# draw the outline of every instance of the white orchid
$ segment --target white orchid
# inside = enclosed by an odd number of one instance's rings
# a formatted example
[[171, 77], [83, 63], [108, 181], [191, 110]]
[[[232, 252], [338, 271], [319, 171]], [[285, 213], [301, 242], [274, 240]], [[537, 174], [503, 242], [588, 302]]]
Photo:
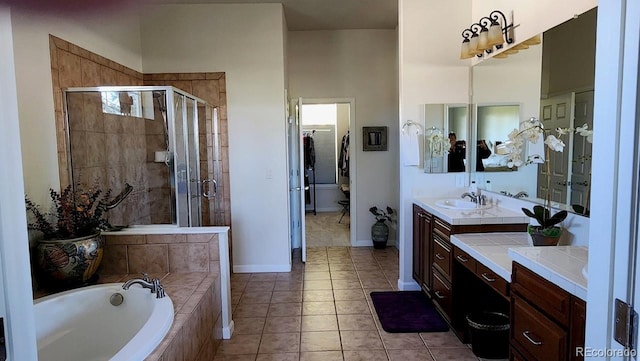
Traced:
[[589, 143], [593, 143], [593, 130], [588, 130], [588, 124], [585, 123], [584, 125], [576, 128], [575, 132], [580, 135], [584, 137], [586, 137], [586, 139]]
[[557, 129], [556, 127], [556, 131], [558, 135], [558, 137], [569, 134], [572, 130], [571, 128], [562, 128], [558, 127]]
[[545, 141], [545, 144], [551, 149], [558, 152], [562, 152], [564, 150], [565, 144], [563, 141], [557, 138], [553, 135], [548, 135]]

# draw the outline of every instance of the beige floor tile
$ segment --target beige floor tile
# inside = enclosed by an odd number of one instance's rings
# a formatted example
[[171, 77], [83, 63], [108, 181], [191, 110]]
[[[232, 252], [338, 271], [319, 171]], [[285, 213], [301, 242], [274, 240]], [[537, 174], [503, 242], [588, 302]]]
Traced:
[[386, 349], [403, 349], [407, 350], [412, 349], [421, 349], [426, 348], [425, 344], [422, 339], [418, 333], [388, 333], [384, 331], [380, 331], [382, 340], [384, 345]]
[[278, 273], [276, 280], [276, 282], [279, 281], [302, 281], [304, 277], [304, 276], [303, 272], [296, 273], [292, 272], [288, 273]]
[[429, 348], [432, 354], [435, 361], [477, 361], [478, 359], [473, 353], [470, 348], [466, 347], [460, 348]]
[[241, 318], [262, 317], [266, 317], [269, 306], [269, 304], [239, 304], [235, 309], [233, 313], [233, 317]]
[[333, 293], [336, 301], [348, 301], [363, 300], [365, 299], [364, 294], [362, 289], [352, 289], [350, 290], [334, 290]]
[[460, 348], [465, 346], [457, 337], [452, 331], [442, 332], [420, 333], [421, 337], [429, 348], [444, 347], [456, 347]]
[[333, 263], [329, 265], [329, 267], [331, 272], [336, 271], [354, 271], [355, 269], [353, 265], [349, 263]]
[[303, 290], [303, 301], [306, 302], [331, 301], [335, 300], [334, 299], [334, 294], [332, 290]]
[[217, 353], [221, 355], [228, 355], [257, 354], [260, 343], [261, 335], [257, 334], [258, 335], [237, 335], [228, 340], [222, 340], [219, 348]]
[[255, 281], [275, 281], [277, 277], [278, 273], [253, 273], [250, 278], [250, 282]]
[[336, 314], [336, 306], [333, 302], [329, 301], [317, 302], [306, 302], [306, 301], [302, 303], [302, 315], [325, 315]]
[[388, 361], [387, 353], [383, 350], [373, 350], [371, 351], [344, 351], [344, 361]]
[[358, 280], [358, 276], [356, 272], [354, 271], [331, 271], [330, 274], [332, 280]]
[[340, 331], [341, 340], [343, 350], [355, 351], [368, 350], [372, 350], [383, 349], [383, 345], [381, 340], [377, 331]]
[[301, 324], [303, 325], [301, 329], [303, 332], [316, 331], [331, 331], [338, 330], [338, 326], [337, 322], [336, 315], [303, 315]]
[[299, 361], [299, 353], [276, 353], [272, 354], [258, 354], [256, 360], [257, 361]]
[[318, 280], [326, 280], [331, 279], [329, 271], [313, 271], [305, 270], [304, 279], [305, 281]]
[[303, 283], [302, 281], [290, 280], [277, 280], [274, 287], [274, 291], [287, 291], [302, 290], [303, 288]]
[[278, 353], [299, 352], [300, 348], [300, 333], [296, 332], [294, 333], [282, 333], [264, 334], [263, 333], [258, 352], [259, 354], [266, 353]]
[[305, 272], [318, 272], [329, 271], [329, 267], [328, 263], [322, 263], [320, 264], [305, 264]]
[[245, 288], [245, 292], [254, 291], [273, 291], [273, 289], [275, 285], [275, 278], [274, 280], [260, 281], [261, 280], [252, 281], [248, 282]]
[[371, 311], [368, 304], [365, 300], [354, 300], [352, 301], [335, 301], [336, 313], [339, 314], [366, 314], [371, 315]]
[[300, 361], [344, 361], [343, 356], [341, 351], [316, 351], [312, 352], [300, 352]]
[[274, 291], [271, 299], [271, 303], [281, 303], [302, 302], [302, 290], [297, 290], [295, 291]]
[[261, 334], [263, 331], [265, 323], [265, 318], [259, 317], [261, 318], [234, 318], [234, 335], [253, 334]]
[[302, 302], [298, 302], [294, 303], [278, 303], [270, 304], [268, 310], [267, 317], [275, 317], [296, 316], [300, 316], [302, 313]]
[[361, 314], [347, 315], [343, 314], [338, 316], [338, 324], [340, 330], [377, 330], [376, 325], [373, 318], [370, 314]]
[[301, 316], [292, 316], [288, 317], [267, 317], [264, 326], [264, 333], [281, 333], [300, 332], [301, 328]]
[[240, 299], [239, 304], [247, 304], [266, 303], [270, 303], [272, 295], [272, 292], [268, 291], [245, 291]]
[[[397, 350], [388, 350], [389, 358], [392, 361], [432, 361], [434, 360], [429, 352], [426, 348], [421, 349]], [[458, 360], [457, 358], [452, 360]]]
[[334, 290], [339, 289], [349, 289], [362, 288], [362, 286], [359, 280], [357, 279], [343, 279], [339, 280], [332, 280], [332, 285]]
[[247, 282], [250, 280], [251, 276], [251, 274], [249, 273], [232, 273], [230, 277], [230, 279], [232, 282], [241, 281]]
[[301, 335], [300, 352], [316, 351], [341, 351], [341, 341], [339, 331], [321, 331], [319, 332], [302, 332]]
[[303, 289], [306, 290], [331, 290], [332, 288], [332, 284], [330, 279], [326, 279], [324, 280], [313, 280], [309, 281], [305, 280], [303, 285]]
[[362, 286], [363, 288], [368, 289], [384, 289], [382, 290], [390, 289], [392, 288], [390, 283], [389, 282], [386, 278], [383, 277], [379, 279], [365, 280], [361, 280]]
[[255, 354], [241, 355], [223, 355], [218, 353], [214, 358], [214, 361], [255, 361], [257, 355]]

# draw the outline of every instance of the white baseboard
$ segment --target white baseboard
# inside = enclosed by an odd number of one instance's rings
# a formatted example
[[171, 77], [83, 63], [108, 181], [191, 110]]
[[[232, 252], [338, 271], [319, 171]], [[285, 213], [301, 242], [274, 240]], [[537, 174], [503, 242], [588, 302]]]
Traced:
[[285, 265], [233, 265], [233, 273], [260, 273], [281, 272], [291, 272], [291, 267], [290, 263]]
[[234, 331], [235, 325], [233, 319], [227, 327], [223, 327], [222, 332], [223, 339], [230, 339], [232, 336]]
[[402, 291], [414, 291], [421, 290], [421, 287], [414, 281], [406, 282], [402, 282], [399, 278], [398, 280], [398, 289]]

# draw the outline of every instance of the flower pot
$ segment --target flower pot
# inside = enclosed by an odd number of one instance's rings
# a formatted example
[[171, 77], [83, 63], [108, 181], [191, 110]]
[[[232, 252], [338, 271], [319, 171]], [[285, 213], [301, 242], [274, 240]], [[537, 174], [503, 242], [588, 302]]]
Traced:
[[375, 249], [385, 249], [388, 239], [389, 231], [388, 226], [387, 226], [384, 221], [378, 221], [371, 227], [371, 234], [373, 245]]
[[93, 235], [71, 239], [41, 240], [37, 246], [36, 253], [36, 261], [42, 272], [44, 277], [56, 287], [74, 287], [81, 286], [91, 283], [92, 279], [102, 260], [104, 241], [103, 236], [98, 233]]
[[555, 231], [555, 235], [547, 235], [543, 230], [539, 228], [529, 227], [528, 231], [531, 236], [534, 246], [555, 246], [557, 245], [562, 234], [562, 230], [558, 227], [554, 227]]

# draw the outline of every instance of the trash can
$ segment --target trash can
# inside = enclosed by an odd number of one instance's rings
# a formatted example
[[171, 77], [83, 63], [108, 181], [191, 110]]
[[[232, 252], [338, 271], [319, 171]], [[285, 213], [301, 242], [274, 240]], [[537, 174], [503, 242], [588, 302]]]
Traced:
[[484, 311], [469, 313], [466, 317], [469, 327], [473, 353], [478, 357], [490, 359], [503, 359], [508, 358], [509, 350], [509, 317], [503, 313], [495, 312]]

